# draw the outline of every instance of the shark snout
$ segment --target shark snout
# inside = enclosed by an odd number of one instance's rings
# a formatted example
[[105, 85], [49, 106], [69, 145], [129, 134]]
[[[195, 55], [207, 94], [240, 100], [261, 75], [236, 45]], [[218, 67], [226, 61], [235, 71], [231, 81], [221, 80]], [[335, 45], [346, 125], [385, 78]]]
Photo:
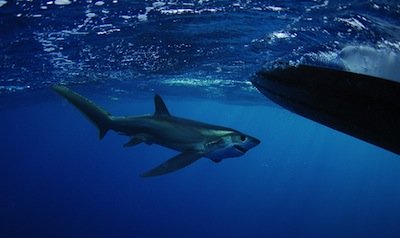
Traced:
[[255, 146], [261, 143], [261, 141], [260, 140], [256, 138], [252, 138], [253, 142], [255, 145]]
[[238, 144], [234, 146], [236, 150], [243, 154], [244, 154], [251, 149], [261, 143], [262, 142], [258, 139], [250, 136], [246, 136], [246, 138], [243, 142], [243, 143]]
[[248, 136], [248, 138], [249, 142], [248, 142], [251, 146], [251, 148], [256, 146], [262, 142], [258, 139], [253, 137]]

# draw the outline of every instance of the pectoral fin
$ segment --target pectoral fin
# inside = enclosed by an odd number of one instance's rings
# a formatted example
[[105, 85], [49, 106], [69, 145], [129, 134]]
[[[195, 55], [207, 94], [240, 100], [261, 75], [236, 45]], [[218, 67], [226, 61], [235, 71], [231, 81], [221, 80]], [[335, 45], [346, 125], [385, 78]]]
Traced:
[[149, 145], [153, 144], [152, 143], [151, 137], [148, 136], [144, 134], [139, 134], [132, 137], [125, 145], [124, 143], [124, 147], [130, 147], [135, 146], [141, 143], [145, 143]]
[[215, 163], [220, 163], [222, 160], [223, 159], [210, 159]]
[[134, 137], [133, 138], [128, 141], [128, 142], [123, 145], [125, 147], [131, 147], [139, 144], [145, 142], [142, 138]]
[[142, 177], [149, 177], [162, 175], [173, 172], [180, 169], [185, 167], [193, 163], [199, 159], [203, 156], [203, 154], [193, 151], [186, 151], [179, 154], [160, 165], [149, 171], [143, 174]]

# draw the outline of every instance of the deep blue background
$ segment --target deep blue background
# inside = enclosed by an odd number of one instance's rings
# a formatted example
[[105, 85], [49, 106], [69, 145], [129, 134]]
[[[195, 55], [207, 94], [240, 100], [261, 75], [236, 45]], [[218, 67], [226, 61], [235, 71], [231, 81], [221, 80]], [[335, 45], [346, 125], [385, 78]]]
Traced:
[[[398, 156], [297, 116], [277, 107], [249, 105], [231, 105], [204, 100], [165, 99], [172, 114], [232, 127], [258, 137], [263, 143], [242, 157], [224, 161], [218, 165], [204, 158], [186, 169], [169, 175], [147, 179], [139, 178], [140, 174], [177, 153], [155, 145], [151, 146], [143, 145], [127, 149], [121, 146], [127, 139], [110, 132], [103, 141], [98, 142], [96, 129], [74, 108], [62, 99], [54, 96], [53, 101], [5, 111], [0, 119], [1, 131], [4, 136], [1, 145], [2, 157], [1, 162], [0, 229], [3, 237], [225, 237], [398, 237], [400, 233], [398, 224], [400, 204], [400, 161]], [[109, 101], [103, 97], [92, 98], [116, 115], [124, 113], [132, 114], [149, 113], [153, 111], [152, 98], [149, 94], [146, 100]]]

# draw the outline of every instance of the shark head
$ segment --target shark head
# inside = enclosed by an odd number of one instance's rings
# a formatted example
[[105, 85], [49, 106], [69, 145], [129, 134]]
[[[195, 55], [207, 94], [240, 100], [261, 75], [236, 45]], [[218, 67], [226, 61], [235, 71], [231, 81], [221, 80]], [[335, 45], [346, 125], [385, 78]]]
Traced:
[[246, 135], [243, 134], [239, 134], [237, 135], [232, 136], [233, 146], [235, 149], [243, 155], [246, 152], [261, 143], [259, 139]]
[[239, 157], [243, 155], [248, 151], [259, 144], [260, 144], [260, 140], [245, 134], [236, 131], [232, 131], [232, 132], [225, 135], [218, 139], [216, 143], [213, 143], [212, 148], [210, 148], [210, 152], [205, 155], [214, 161], [218, 162], [222, 160], [222, 159], [234, 157]]

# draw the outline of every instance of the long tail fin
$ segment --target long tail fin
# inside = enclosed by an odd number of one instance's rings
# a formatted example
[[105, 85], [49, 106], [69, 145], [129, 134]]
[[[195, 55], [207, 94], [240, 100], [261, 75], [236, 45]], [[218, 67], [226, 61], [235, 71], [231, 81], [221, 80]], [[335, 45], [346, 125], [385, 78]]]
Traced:
[[53, 90], [68, 100], [72, 104], [76, 107], [92, 122], [98, 127], [99, 131], [99, 138], [101, 139], [105, 136], [106, 132], [110, 129], [112, 121], [109, 113], [104, 110], [88, 99], [74, 92], [66, 87], [62, 86], [53, 86]]

